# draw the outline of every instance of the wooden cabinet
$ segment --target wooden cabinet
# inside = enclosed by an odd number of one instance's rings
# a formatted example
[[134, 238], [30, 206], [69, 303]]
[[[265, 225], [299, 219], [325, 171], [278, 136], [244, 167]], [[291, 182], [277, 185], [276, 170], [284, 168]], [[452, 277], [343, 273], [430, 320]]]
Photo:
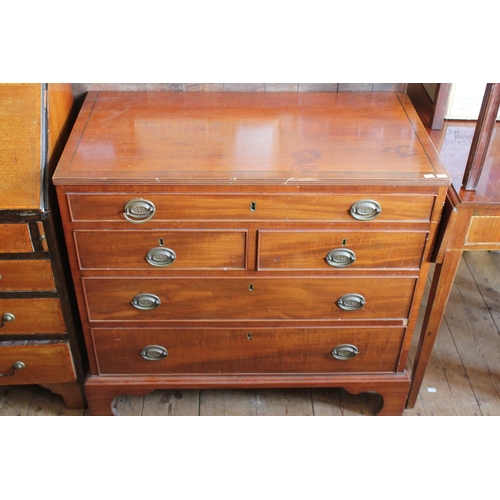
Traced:
[[90, 373], [85, 385], [91, 414], [110, 415], [112, 399], [121, 394], [141, 395], [159, 388], [342, 387], [354, 393], [377, 390], [385, 400], [379, 415], [402, 414], [410, 383], [405, 365], [430, 262], [429, 258], [450, 180], [405, 94], [390, 93], [271, 93], [205, 93], [89, 92], [53, 178], [57, 191], [89, 357]]
[[67, 407], [82, 408], [86, 405], [83, 389], [83, 378], [85, 371], [84, 347], [78, 327], [78, 313], [71, 295], [71, 284], [68, 284], [69, 270], [64, 258], [64, 241], [54, 208], [55, 199], [50, 187], [50, 178], [72, 124], [71, 116], [73, 101], [70, 84], [0, 84], [0, 170], [2, 174], [0, 191], [0, 385], [35, 384], [42, 385], [63, 396]]

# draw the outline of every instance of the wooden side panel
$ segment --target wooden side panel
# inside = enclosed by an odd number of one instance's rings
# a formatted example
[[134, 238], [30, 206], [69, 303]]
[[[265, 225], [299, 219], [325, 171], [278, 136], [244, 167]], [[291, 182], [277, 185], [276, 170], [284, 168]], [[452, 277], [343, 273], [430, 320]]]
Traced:
[[487, 244], [492, 244], [500, 247], [500, 216], [478, 216], [480, 217], [473, 216], [471, 218], [469, 230], [465, 242], [465, 246]]
[[0, 84], [0, 170], [2, 178], [0, 185], [0, 209], [40, 209], [41, 170], [42, 166], [41, 149], [41, 101], [42, 89], [41, 84]]

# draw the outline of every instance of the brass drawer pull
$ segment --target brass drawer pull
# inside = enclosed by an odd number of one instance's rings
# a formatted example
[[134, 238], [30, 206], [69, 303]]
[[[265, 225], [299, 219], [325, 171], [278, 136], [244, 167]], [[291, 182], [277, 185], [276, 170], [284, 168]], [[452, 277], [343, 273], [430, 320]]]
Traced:
[[0, 374], [0, 377], [7, 377], [15, 375], [16, 370], [23, 370], [25, 367], [25, 363], [21, 361], [16, 361], [15, 363], [14, 361], [12, 368], [12, 372], [7, 374]]
[[366, 302], [365, 298], [359, 294], [346, 294], [338, 299], [337, 304], [341, 309], [348, 311], [352, 311], [357, 310], [365, 306]]
[[14, 314], [10, 313], [4, 313], [2, 317], [2, 321], [0, 327], [0, 328], [3, 327], [6, 322], [12, 322], [16, 319], [15, 318]]
[[347, 360], [351, 359], [356, 356], [359, 352], [357, 347], [353, 345], [349, 344], [340, 344], [333, 349], [331, 354], [335, 358], [339, 360]]
[[137, 309], [142, 310], [152, 310], [158, 307], [161, 303], [160, 298], [153, 294], [146, 293], [142, 293], [135, 296], [130, 304]]
[[381, 212], [381, 207], [379, 203], [375, 201], [371, 200], [361, 200], [354, 203], [350, 208], [350, 213], [352, 217], [358, 220], [364, 221], [371, 220], [378, 216]]
[[150, 249], [145, 258], [145, 259], [150, 265], [158, 267], [165, 267], [171, 265], [175, 261], [176, 257], [176, 253], [171, 249], [164, 247], [157, 247]]
[[168, 352], [166, 348], [158, 345], [150, 345], [143, 348], [140, 353], [141, 357], [148, 361], [157, 361], [163, 359], [168, 356]]
[[349, 266], [355, 262], [356, 258], [355, 254], [352, 250], [345, 248], [338, 248], [330, 251], [327, 255], [325, 259], [327, 264], [333, 267], [345, 267]]
[[143, 223], [148, 221], [154, 216], [156, 209], [154, 204], [148, 200], [139, 198], [140, 199], [133, 199], [127, 202], [124, 206], [123, 215], [129, 222], [138, 224]]

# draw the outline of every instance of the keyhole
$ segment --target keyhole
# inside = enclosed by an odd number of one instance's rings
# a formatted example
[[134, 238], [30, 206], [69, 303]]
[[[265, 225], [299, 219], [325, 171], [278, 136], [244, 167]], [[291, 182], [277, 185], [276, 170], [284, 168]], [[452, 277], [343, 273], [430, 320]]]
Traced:
[[247, 334], [247, 339], [250, 340], [252, 339], [252, 334], [253, 333], [249, 332]]
[[253, 291], [253, 284], [249, 284], [249, 291]]
[[161, 238], [159, 240], [159, 246], [164, 246], [164, 240], [165, 239]]
[[250, 210], [251, 212], [255, 212], [256, 210], [256, 202], [252, 201], [250, 204]]
[[345, 246], [347, 242], [347, 240], [345, 237], [342, 241], [342, 246]]

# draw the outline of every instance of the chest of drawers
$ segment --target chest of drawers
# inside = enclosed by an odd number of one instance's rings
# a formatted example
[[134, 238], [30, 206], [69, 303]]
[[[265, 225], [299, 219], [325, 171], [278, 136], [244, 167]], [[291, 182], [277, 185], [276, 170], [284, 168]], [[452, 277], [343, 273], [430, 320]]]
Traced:
[[73, 98], [70, 84], [0, 84], [0, 170], [2, 177], [0, 190], [0, 385], [39, 384], [61, 395], [69, 408], [85, 408], [83, 385], [85, 369], [84, 347], [75, 319], [74, 300], [70, 300], [70, 288], [62, 250], [64, 244], [54, 211], [54, 193], [50, 192], [50, 178], [70, 129]]
[[352, 392], [377, 391], [384, 397], [381, 415], [402, 414], [410, 384], [405, 365], [429, 266], [429, 257], [450, 180], [406, 96], [393, 93], [314, 94], [90, 92], [85, 101], [54, 176], [89, 357], [90, 371], [85, 386], [91, 414], [112, 414], [111, 402], [119, 394], [142, 395], [157, 388], [342, 387]]

